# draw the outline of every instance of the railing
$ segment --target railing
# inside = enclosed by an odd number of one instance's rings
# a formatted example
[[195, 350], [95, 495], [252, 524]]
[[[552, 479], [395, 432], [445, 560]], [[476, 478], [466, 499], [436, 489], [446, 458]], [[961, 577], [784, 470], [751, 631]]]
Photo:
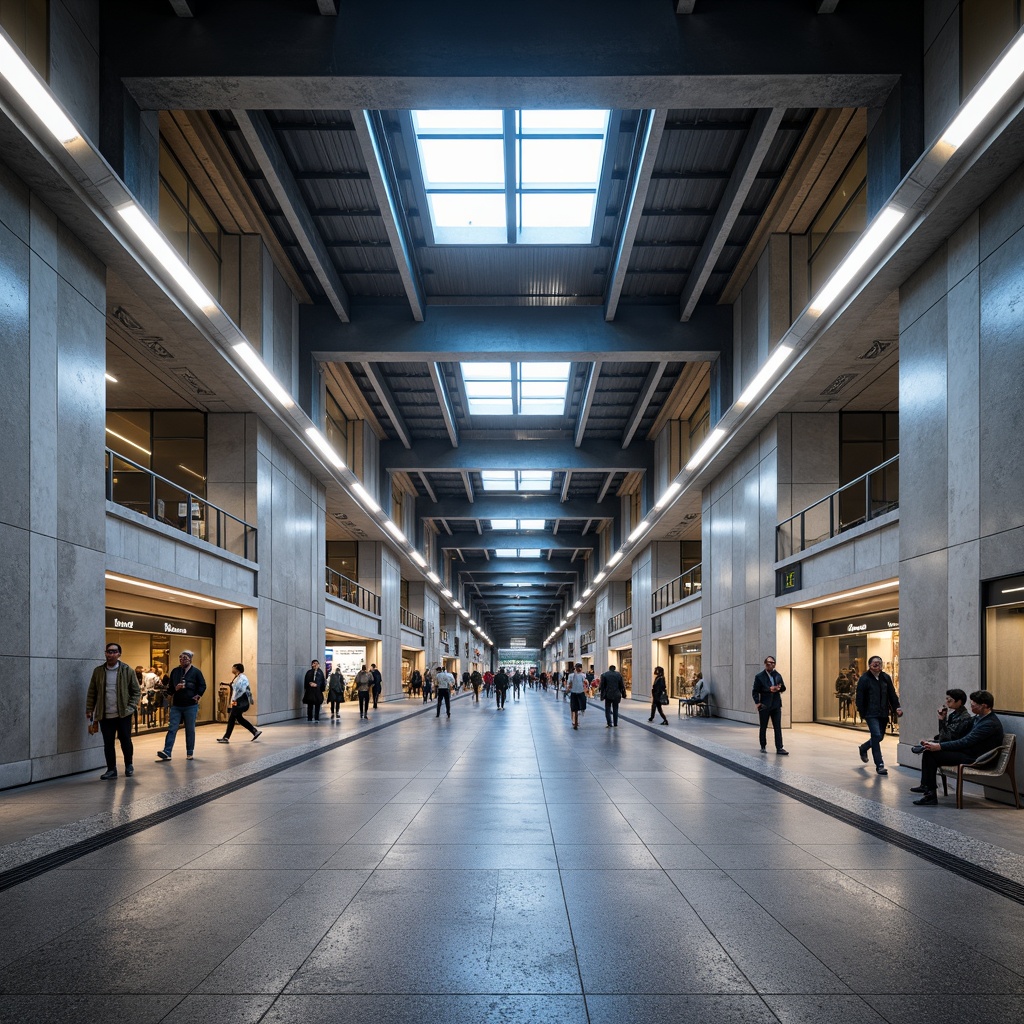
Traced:
[[596, 627], [582, 633], [580, 637], [580, 651], [581, 655], [589, 653], [596, 642]]
[[372, 615], [380, 616], [380, 597], [329, 567], [325, 567], [325, 592]]
[[448, 630], [442, 629], [440, 632], [440, 638], [439, 643], [445, 654], [450, 653], [449, 634]]
[[628, 607], [608, 620], [608, 630], [610, 634], [632, 625], [632, 608]]
[[899, 483], [897, 455], [780, 523], [776, 532], [776, 561], [803, 551], [812, 546], [899, 507]]
[[697, 564], [667, 584], [661, 587], [652, 594], [652, 612], [658, 612], [687, 598], [701, 591], [702, 585], [701, 565]]
[[211, 544], [252, 561], [257, 561], [257, 532], [255, 527], [185, 488], [139, 464], [105, 447], [105, 487], [106, 499]]
[[400, 607], [400, 617], [402, 625], [412, 630], [422, 633], [424, 629], [424, 622], [423, 618], [413, 613], [404, 607]]

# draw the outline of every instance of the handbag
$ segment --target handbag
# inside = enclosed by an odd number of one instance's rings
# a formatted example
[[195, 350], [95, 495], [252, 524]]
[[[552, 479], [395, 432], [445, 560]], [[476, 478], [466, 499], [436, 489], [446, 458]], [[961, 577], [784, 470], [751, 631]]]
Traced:
[[88, 732], [91, 736], [95, 734], [99, 731], [99, 720], [91, 720], [88, 726]]
[[235, 705], [237, 710], [242, 713], [248, 710], [250, 706], [250, 701], [248, 691], [246, 691], [236, 700]]
[[657, 701], [658, 706], [667, 706], [669, 703], [669, 699], [668, 695], [666, 691], [662, 691], [658, 694]]

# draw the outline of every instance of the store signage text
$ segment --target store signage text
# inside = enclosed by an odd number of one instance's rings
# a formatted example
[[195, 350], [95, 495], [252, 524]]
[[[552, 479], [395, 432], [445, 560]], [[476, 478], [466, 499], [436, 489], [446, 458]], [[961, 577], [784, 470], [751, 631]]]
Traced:
[[212, 623], [189, 620], [170, 620], [161, 616], [132, 613], [108, 608], [106, 612], [106, 628], [161, 634], [198, 637], [215, 637], [215, 628]]

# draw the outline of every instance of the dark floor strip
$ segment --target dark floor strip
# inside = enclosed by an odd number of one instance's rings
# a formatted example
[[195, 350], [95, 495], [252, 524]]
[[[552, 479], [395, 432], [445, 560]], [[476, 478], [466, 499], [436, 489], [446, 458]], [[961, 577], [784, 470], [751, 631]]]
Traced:
[[435, 710], [432, 703], [414, 711], [294, 757], [175, 804], [151, 813], [131, 822], [115, 826], [106, 831], [0, 873], [0, 893], [8, 889], [119, 841], [134, 835], [212, 801], [233, 793], [326, 753], [417, 716]]
[[620, 716], [626, 721], [730, 770], [787, 796], [960, 876], [1024, 906], [1024, 886], [999, 874], [862, 815], [836, 805], [822, 798], [805, 792], [789, 784], [762, 774], [755, 769], [737, 763], [724, 756], [711, 752], [648, 724]]

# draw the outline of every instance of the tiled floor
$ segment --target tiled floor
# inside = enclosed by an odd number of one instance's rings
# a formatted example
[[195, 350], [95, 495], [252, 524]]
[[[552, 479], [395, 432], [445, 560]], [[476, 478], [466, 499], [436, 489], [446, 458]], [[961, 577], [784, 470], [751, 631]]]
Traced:
[[[607, 729], [596, 705], [573, 732], [565, 704], [532, 692], [500, 713], [491, 704], [457, 700], [450, 719], [415, 714], [411, 701], [386, 710], [390, 725], [0, 893], [0, 1021], [264, 1022], [602, 1022], [874, 1022], [1018, 1022], [1024, 1020], [1024, 907], [668, 740], [672, 735], [820, 791], [936, 843], [985, 846], [956, 825], [966, 818], [1002, 817], [1007, 835], [1024, 824], [1012, 808], [907, 808], [910, 772], [891, 775], [885, 793], [838, 757], [815, 765], [814, 747], [843, 751], [835, 738], [799, 728], [786, 736], [793, 756], [768, 762], [750, 748], [751, 729], [715, 721], [671, 721], [669, 728], [648, 729], [640, 705], [628, 705], [619, 729]], [[248, 765], [220, 761], [201, 778], [175, 763], [185, 793], [302, 748], [279, 737]], [[305, 722], [274, 728], [306, 742]], [[1022, 858], [1008, 848], [1002, 852], [1011, 875]], [[355, 735], [359, 726], [345, 721], [333, 734]], [[148, 763], [137, 779], [164, 778]]]

